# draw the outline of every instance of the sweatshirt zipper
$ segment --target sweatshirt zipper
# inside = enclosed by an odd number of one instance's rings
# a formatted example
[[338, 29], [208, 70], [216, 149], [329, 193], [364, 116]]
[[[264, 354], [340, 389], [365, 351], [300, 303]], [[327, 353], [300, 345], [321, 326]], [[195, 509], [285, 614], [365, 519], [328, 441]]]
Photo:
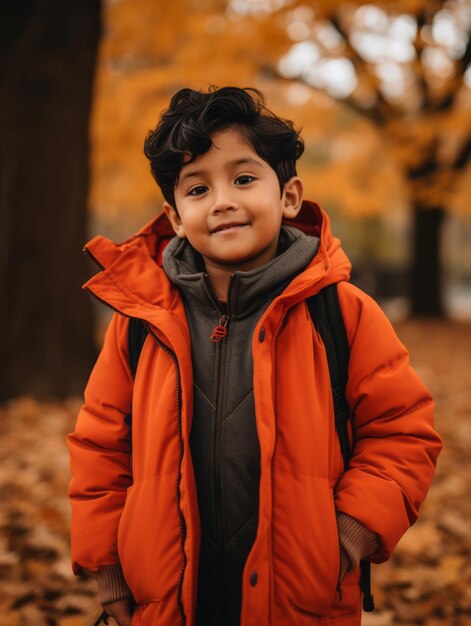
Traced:
[[[225, 312], [215, 294], [207, 273], [204, 277], [204, 282], [208, 296], [220, 317], [219, 325], [216, 327], [211, 336], [211, 340], [219, 343], [218, 369], [217, 376], [216, 412], [215, 432], [214, 443], [214, 499], [216, 523], [216, 542], [218, 547], [223, 548], [224, 546], [222, 503], [221, 470], [222, 434], [223, 408], [225, 379], [227, 344], [227, 336], [230, 319], [230, 314]], [[229, 306], [231, 289], [233, 282], [233, 277], [230, 275], [227, 292], [228, 295], [227, 300]]]
[[216, 405], [215, 439], [214, 444], [215, 466], [215, 501], [217, 546], [223, 547], [222, 495], [221, 480], [221, 448], [223, 407], [226, 361], [227, 341], [221, 341], [218, 364], [218, 381]]

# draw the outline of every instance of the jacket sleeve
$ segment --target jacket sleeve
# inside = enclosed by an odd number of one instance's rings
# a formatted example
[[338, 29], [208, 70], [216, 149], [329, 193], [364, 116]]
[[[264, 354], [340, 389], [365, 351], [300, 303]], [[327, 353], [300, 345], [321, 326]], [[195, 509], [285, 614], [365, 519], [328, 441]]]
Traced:
[[117, 549], [117, 534], [119, 522], [126, 498], [126, 490], [132, 483], [130, 434], [124, 418], [131, 409], [133, 382], [128, 364], [127, 347], [128, 321], [115, 312], [106, 331], [103, 347], [93, 368], [84, 392], [84, 402], [79, 412], [74, 432], [67, 436], [72, 477], [68, 491], [72, 510], [71, 527], [71, 551], [74, 574], [78, 574], [84, 569], [96, 571], [103, 566], [119, 564]]
[[375, 301], [362, 291], [348, 283], [340, 283], [338, 293], [350, 346], [349, 378], [347, 386], [347, 400], [352, 412], [353, 451], [349, 468], [337, 485], [335, 500], [337, 510], [352, 517], [378, 536], [380, 546], [368, 559], [377, 563], [388, 559], [401, 536], [417, 520], [419, 508], [425, 498], [433, 478], [436, 460], [443, 445], [433, 426], [434, 403], [427, 389], [410, 365], [408, 352], [396, 335], [391, 324]]

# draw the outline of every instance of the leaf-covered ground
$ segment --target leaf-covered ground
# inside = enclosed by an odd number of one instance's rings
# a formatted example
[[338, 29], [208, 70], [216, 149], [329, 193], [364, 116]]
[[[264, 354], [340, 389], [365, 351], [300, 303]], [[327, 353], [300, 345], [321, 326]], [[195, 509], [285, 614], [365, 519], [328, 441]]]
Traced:
[[[390, 562], [373, 568], [373, 590], [378, 611], [364, 616], [363, 626], [399, 626], [426, 625], [471, 626], [471, 467], [469, 462], [471, 450], [471, 324], [439, 322], [404, 322], [396, 325], [398, 334], [410, 350], [413, 364], [434, 395], [437, 404], [436, 425], [445, 440], [445, 448], [440, 458], [436, 479], [416, 525], [404, 536]], [[0, 407], [0, 597], [0, 625], [5, 626], [91, 626], [100, 611], [93, 582], [73, 577], [70, 566], [68, 540], [69, 506], [66, 495], [69, 473], [65, 434], [71, 432], [81, 399], [73, 398], [63, 404], [41, 403], [23, 396]]]

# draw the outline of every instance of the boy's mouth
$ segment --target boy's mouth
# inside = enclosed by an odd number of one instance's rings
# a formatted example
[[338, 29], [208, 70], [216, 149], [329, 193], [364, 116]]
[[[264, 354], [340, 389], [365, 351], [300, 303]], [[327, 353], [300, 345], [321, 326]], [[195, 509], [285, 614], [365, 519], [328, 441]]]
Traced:
[[211, 234], [231, 230], [236, 230], [248, 225], [248, 223], [230, 222], [222, 224], [221, 224], [214, 228], [211, 232]]

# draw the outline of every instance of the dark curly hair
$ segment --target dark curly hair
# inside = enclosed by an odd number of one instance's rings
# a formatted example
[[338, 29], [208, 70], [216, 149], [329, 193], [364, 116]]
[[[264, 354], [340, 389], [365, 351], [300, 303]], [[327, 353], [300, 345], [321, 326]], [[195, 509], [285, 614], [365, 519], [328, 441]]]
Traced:
[[185, 164], [193, 161], [200, 155], [208, 151], [212, 145], [211, 135], [217, 131], [236, 125], [259, 156], [270, 165], [277, 175], [280, 186], [281, 194], [285, 183], [296, 174], [296, 161], [304, 152], [304, 143], [292, 121], [282, 119], [266, 108], [263, 94], [255, 88], [241, 88], [229, 86], [220, 88], [211, 85], [206, 93], [188, 88], [181, 89], [172, 97], [169, 108], [162, 113], [160, 120], [155, 129], [149, 132], [144, 143], [144, 152], [150, 162], [152, 175], [161, 189], [164, 197], [175, 208], [174, 192], [185, 157], [189, 157]]

